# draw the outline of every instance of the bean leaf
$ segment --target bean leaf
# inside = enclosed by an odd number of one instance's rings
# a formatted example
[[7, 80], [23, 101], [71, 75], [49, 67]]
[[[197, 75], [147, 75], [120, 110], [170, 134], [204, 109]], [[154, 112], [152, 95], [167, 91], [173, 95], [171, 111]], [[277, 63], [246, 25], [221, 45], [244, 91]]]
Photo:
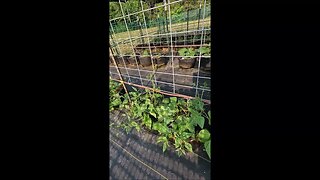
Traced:
[[165, 142], [163, 145], [163, 152], [165, 152], [167, 148], [167, 144]]
[[190, 143], [186, 142], [185, 141], [184, 145], [186, 149], [190, 152], [194, 152], [192, 150], [192, 145]]
[[204, 145], [205, 147], [205, 149], [210, 159], [211, 159], [211, 140], [207, 141], [206, 141]]
[[170, 103], [169, 102], [169, 100], [170, 99], [166, 98], [165, 99], [164, 98], [162, 102], [166, 104]]
[[196, 114], [192, 114], [191, 117], [193, 124], [195, 125], [198, 124], [203, 130], [205, 120], [204, 117], [201, 116]]
[[172, 103], [176, 103], [177, 101], [177, 97], [170, 97], [170, 102]]

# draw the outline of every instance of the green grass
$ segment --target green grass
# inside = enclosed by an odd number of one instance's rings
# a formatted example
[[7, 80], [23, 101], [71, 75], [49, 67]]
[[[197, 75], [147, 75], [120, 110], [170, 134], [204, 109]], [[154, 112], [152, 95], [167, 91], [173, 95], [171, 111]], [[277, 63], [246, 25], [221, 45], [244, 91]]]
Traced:
[[[129, 32], [131, 37], [131, 38], [138, 37], [137, 39], [132, 39], [133, 48], [134, 47], [141, 43], [141, 37], [140, 39], [141, 34], [140, 30], [136, 30], [132, 31], [128, 31], [115, 34], [113, 36], [115, 43], [117, 43], [121, 42], [125, 39], [129, 39]], [[172, 24], [172, 32], [185, 31], [187, 30], [187, 22], [182, 22], [184, 23], [178, 23]], [[123, 44], [118, 45], [122, 54], [134, 52], [133, 51], [130, 41], [127, 42]], [[158, 32], [159, 27], [151, 27], [153, 28], [143, 29], [142, 28], [142, 32], [145, 36], [148, 32], [148, 35], [154, 34], [158, 34], [157, 30]], [[193, 20], [195, 21], [189, 21], [188, 30], [194, 30], [198, 28], [198, 20]], [[210, 27], [210, 22], [211, 18], [209, 17], [204, 19], [204, 23], [204, 27]], [[145, 43], [149, 43], [148, 38], [143, 38], [143, 39]], [[201, 28], [203, 25], [202, 19], [199, 24]], [[149, 37], [150, 41], [152, 41], [154, 37]], [[170, 26], [169, 29], [170, 31]]]

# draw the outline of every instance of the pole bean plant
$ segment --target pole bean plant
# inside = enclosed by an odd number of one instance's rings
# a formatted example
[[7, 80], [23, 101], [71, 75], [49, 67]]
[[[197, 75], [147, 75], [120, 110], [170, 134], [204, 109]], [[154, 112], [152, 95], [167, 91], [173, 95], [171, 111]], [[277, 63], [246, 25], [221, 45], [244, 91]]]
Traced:
[[[176, 150], [178, 155], [186, 154], [186, 152], [193, 152], [194, 148], [192, 144], [197, 143], [203, 144], [204, 148], [210, 159], [211, 157], [211, 135], [210, 131], [211, 121], [211, 111], [205, 112], [204, 104], [199, 97], [187, 100], [175, 97], [165, 97], [162, 94], [146, 89], [142, 93], [133, 87], [134, 91], [130, 92], [121, 96], [116, 89], [120, 85], [110, 80], [110, 104], [109, 108], [110, 112], [118, 108], [125, 111], [126, 121], [119, 125], [128, 133], [133, 128], [139, 131], [143, 128], [157, 133], [159, 135], [156, 143], [161, 143], [163, 151], [164, 153], [168, 147], [173, 146]], [[157, 89], [153, 81], [153, 89]]]

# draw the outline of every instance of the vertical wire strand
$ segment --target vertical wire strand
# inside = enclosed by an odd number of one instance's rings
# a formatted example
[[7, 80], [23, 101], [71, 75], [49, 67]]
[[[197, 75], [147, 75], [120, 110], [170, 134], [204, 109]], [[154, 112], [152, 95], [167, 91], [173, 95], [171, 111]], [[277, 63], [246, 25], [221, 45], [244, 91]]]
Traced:
[[[131, 45], [134, 53], [137, 66], [140, 79], [141, 77], [140, 71], [137, 60], [137, 56], [136, 55], [131, 41]], [[124, 54], [121, 52], [121, 49], [119, 45], [117, 44], [116, 46], [118, 49], [120, 53], [120, 54]], [[110, 21], [111, 29], [114, 35], [114, 30], [111, 22]], [[143, 86], [142, 80], [141, 83]]]
[[170, 41], [172, 60], [172, 70], [173, 86], [173, 93], [175, 93], [175, 82], [174, 73], [175, 75], [174, 70], [174, 64], [173, 51], [172, 36], [172, 26], [171, 15], [170, 0], [168, 0], [168, 4], [166, 5], [168, 5], [169, 21], [170, 27], [169, 25], [170, 29], [170, 37], [171, 41]]
[[[204, 21], [206, 9], [206, 0], [204, 0], [204, 8], [203, 13], [202, 26], [201, 39], [200, 44], [200, 48], [201, 48], [203, 44], [203, 40], [204, 26]], [[201, 55], [200, 53], [198, 67], [197, 79], [196, 88], [196, 92], [195, 96], [197, 96], [198, 91], [197, 87], [198, 88], [199, 79], [200, 69], [201, 59]]]
[[[125, 64], [125, 62], [123, 56], [120, 55], [122, 54], [120, 48], [117, 48], [117, 44], [115, 48], [114, 46], [115, 49], [119, 50], [120, 56], [121, 57], [125, 67], [124, 69], [125, 69], [128, 76], [130, 83], [131, 81], [131, 79], [129, 74], [128, 69]], [[116, 64], [116, 66], [117, 66], [117, 65]]]
[[[120, 53], [120, 57], [121, 57], [124, 64], [125, 69], [127, 74], [128, 74], [129, 81], [131, 82], [131, 80], [128, 70], [126, 66], [126, 64], [124, 60], [124, 56], [123, 58], [121, 51]], [[111, 22], [110, 21], [111, 28], [113, 32], [114, 35], [114, 32], [113, 27]], [[118, 44], [117, 43], [115, 48], [117, 48]], [[120, 51], [119, 47], [118, 50]], [[112, 36], [112, 35], [113, 34], [109, 35]]]
[[[137, 67], [141, 83], [143, 86], [143, 83], [141, 79], [141, 75], [137, 59], [137, 56], [135, 51], [133, 45], [130, 32], [127, 25], [126, 19], [124, 18], [125, 25], [129, 36], [131, 47], [133, 51]], [[119, 4], [122, 12], [122, 15], [125, 16], [120, 0], [119, 0]]]
[[128, 92], [126, 87], [122, 78], [121, 73], [116, 63], [112, 52], [110, 48], [109, 49], [109, 53], [113, 56], [111, 56], [113, 61], [116, 66], [117, 71], [119, 75], [121, 82], [122, 85], [125, 91], [128, 95], [128, 97], [131, 104], [131, 99]]
[[157, 82], [156, 78], [157, 80], [155, 73], [156, 75], [155, 71], [155, 67], [154, 65], [152, 53], [150, 43], [150, 38], [148, 34], [148, 30], [145, 17], [143, 6], [142, 0], [140, 0], [141, 7], [142, 9], [142, 13], [144, 21], [146, 33], [148, 41], [148, 45], [150, 53], [152, 66], [153, 70], [153, 74], [156, 86], [158, 85]]

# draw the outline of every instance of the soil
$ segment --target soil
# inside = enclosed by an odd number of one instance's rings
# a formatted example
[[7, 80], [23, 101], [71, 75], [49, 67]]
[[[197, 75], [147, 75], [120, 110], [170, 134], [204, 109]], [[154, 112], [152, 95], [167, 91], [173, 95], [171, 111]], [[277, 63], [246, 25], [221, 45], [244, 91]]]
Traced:
[[179, 61], [179, 65], [181, 68], [188, 69], [194, 67], [194, 66], [196, 59], [197, 58], [193, 58], [187, 59], [181, 58]]
[[[128, 61], [130, 65], [136, 65], [136, 63], [140, 64], [139, 63], [139, 61], [138, 57], [136, 58], [133, 56], [132, 56], [128, 58]], [[137, 62], [136, 61], [137, 58]]]
[[145, 67], [148, 66], [152, 65], [151, 61], [151, 57], [139, 57], [140, 64]]

